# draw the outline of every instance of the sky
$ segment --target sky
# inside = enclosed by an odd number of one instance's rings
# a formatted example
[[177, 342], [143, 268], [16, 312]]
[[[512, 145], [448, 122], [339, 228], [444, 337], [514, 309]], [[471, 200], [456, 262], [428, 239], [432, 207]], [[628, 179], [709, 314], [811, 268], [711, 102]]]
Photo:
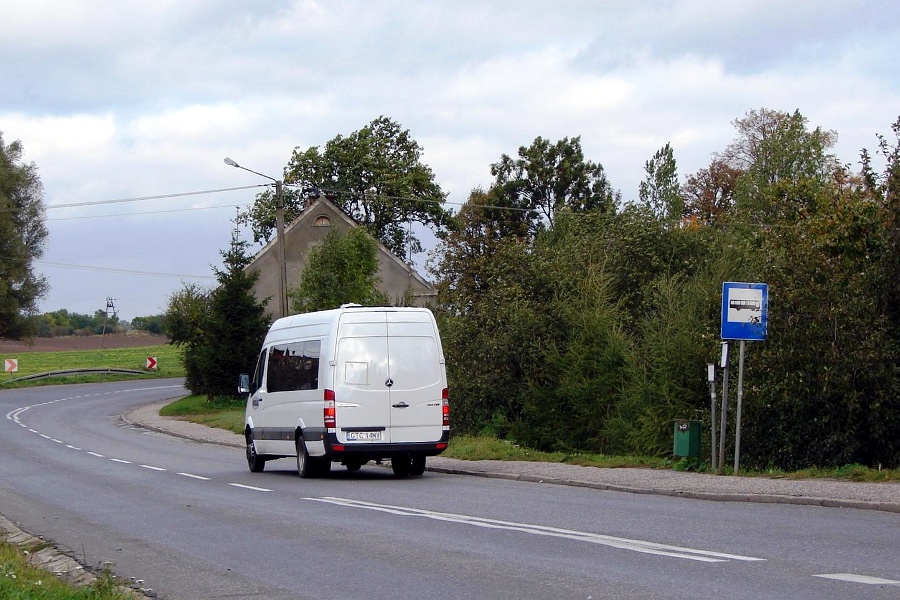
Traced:
[[[673, 147], [681, 181], [704, 167], [737, 136], [732, 122], [759, 108], [803, 113], [810, 125], [838, 132], [835, 151], [840, 161], [858, 169], [861, 148], [874, 149], [900, 115], [900, 72], [895, 59], [900, 43], [900, 4], [893, 0], [556, 0], [406, 0], [190, 1], [4, 0], [0, 12], [0, 124], [4, 142], [22, 141], [25, 161], [37, 165], [43, 185], [49, 238], [44, 256], [34, 264], [51, 286], [39, 309], [94, 314], [111, 298], [121, 320], [164, 313], [169, 297], [190, 282], [210, 287], [235, 228], [236, 207], [245, 208], [269, 180], [225, 165], [226, 156], [255, 171], [279, 179], [296, 146], [303, 150], [357, 131], [383, 115], [409, 130], [454, 210], [477, 188], [491, 185], [490, 165], [540, 137], [553, 141], [580, 136], [586, 160], [601, 164], [624, 201], [636, 200], [646, 161], [667, 142]], [[427, 254], [413, 257], [423, 275]]]

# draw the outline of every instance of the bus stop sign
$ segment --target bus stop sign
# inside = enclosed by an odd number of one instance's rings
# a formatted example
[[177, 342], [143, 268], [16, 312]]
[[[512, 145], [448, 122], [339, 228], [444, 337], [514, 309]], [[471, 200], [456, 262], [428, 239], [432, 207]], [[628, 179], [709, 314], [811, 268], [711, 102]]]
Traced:
[[768, 297], [768, 284], [753, 283], [725, 282], [723, 286], [722, 301], [721, 337], [725, 340], [738, 340], [761, 341], [766, 339], [767, 329]]

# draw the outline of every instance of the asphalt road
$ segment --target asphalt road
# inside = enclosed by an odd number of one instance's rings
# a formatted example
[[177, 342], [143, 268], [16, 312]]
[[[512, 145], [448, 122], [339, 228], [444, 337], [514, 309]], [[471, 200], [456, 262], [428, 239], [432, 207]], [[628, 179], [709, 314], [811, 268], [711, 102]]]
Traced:
[[177, 438], [125, 424], [119, 417], [132, 408], [184, 393], [175, 381], [131, 382], [0, 391], [0, 512], [25, 530], [51, 540], [90, 566], [109, 561], [120, 576], [141, 579], [161, 597], [181, 600], [223, 598], [416, 598], [676, 598], [900, 598], [900, 515], [888, 512], [792, 505], [727, 503], [635, 494], [428, 472], [421, 478], [395, 479], [390, 470], [370, 465], [353, 474], [337, 467], [328, 480], [300, 480], [288, 459], [270, 463], [263, 474], [248, 473], [242, 450]]

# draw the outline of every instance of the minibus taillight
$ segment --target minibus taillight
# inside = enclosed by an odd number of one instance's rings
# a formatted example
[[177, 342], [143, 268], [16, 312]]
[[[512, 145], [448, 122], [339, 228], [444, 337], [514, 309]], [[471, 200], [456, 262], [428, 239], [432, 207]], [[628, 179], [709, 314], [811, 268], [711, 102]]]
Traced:
[[444, 430], [449, 430], [450, 422], [449, 392], [448, 388], [444, 388], [442, 391], [442, 425]]
[[324, 389], [324, 425], [328, 433], [336, 433], [336, 420], [335, 397], [334, 391], [329, 389]]

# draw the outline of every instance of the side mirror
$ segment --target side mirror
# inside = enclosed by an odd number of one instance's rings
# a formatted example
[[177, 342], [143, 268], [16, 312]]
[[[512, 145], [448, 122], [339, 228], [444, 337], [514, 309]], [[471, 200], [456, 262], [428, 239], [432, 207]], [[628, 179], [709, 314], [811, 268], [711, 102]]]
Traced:
[[248, 374], [241, 374], [239, 378], [238, 392], [241, 394], [250, 394], [250, 378]]

